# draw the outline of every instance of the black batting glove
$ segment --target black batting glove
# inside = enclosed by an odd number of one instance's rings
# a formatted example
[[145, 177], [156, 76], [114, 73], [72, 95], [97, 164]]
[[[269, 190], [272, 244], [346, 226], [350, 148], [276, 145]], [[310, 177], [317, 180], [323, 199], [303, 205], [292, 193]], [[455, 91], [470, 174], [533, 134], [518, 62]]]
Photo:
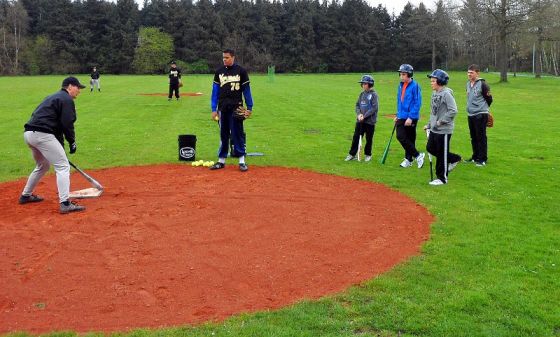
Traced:
[[77, 146], [75, 142], [71, 144], [70, 145], [70, 154], [74, 154], [76, 152], [77, 148]]

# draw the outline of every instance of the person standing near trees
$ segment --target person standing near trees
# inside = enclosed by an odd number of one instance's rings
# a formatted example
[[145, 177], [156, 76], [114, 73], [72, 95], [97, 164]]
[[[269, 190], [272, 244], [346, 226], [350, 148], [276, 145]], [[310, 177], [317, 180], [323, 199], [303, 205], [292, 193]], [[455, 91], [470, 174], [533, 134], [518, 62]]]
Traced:
[[405, 157], [400, 165], [403, 169], [410, 167], [416, 158], [418, 168], [422, 168], [424, 161], [425, 153], [420, 153], [415, 147], [417, 123], [420, 117], [420, 110], [422, 101], [421, 96], [421, 89], [417, 83], [413, 78], [413, 67], [409, 64], [402, 64], [399, 68], [400, 81], [397, 93], [397, 111], [395, 119], [396, 134], [398, 140], [405, 151]]
[[168, 101], [171, 101], [174, 93], [177, 101], [180, 97], [179, 90], [181, 79], [181, 71], [177, 66], [176, 62], [172, 61], [174, 62], [171, 62], [171, 66], [169, 72], [169, 88]]
[[99, 92], [101, 91], [100, 84], [100, 74], [96, 67], [94, 66], [90, 75], [91, 78], [90, 83], [90, 92], [93, 92], [94, 88], [96, 85]]
[[489, 115], [489, 107], [493, 100], [488, 84], [480, 76], [480, 66], [473, 64], [468, 67], [467, 77], [468, 75], [468, 81], [466, 85], [467, 99], [468, 127], [469, 126], [472, 150], [472, 157], [465, 162], [473, 162], [478, 166], [485, 166], [487, 161], [487, 138], [486, 131]]
[[[246, 138], [244, 130], [243, 122], [245, 118], [249, 118], [252, 114], [253, 102], [248, 74], [246, 70], [235, 62], [235, 52], [231, 49], [225, 49], [223, 52], [223, 66], [218, 69], [215, 73], [213, 83], [211, 101], [211, 116], [212, 120], [219, 121], [220, 131], [220, 146], [218, 152], [218, 162], [210, 167], [211, 170], [224, 169], [228, 153], [230, 140], [232, 145], [232, 157], [239, 157], [239, 169], [243, 172], [247, 171], [248, 167], [245, 162], [246, 148]], [[243, 106], [243, 97], [247, 108], [244, 118], [237, 118], [234, 115], [236, 109]]]

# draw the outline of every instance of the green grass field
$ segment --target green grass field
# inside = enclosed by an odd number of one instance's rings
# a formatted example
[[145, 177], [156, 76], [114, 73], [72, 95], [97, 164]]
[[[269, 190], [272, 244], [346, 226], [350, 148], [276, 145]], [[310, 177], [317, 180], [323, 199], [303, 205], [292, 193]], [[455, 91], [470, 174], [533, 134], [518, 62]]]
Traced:
[[[554, 78], [533, 79], [525, 77], [511, 78], [509, 83], [499, 84], [497, 75], [490, 74], [486, 77], [494, 95], [495, 127], [488, 130], [489, 162], [484, 168], [462, 163], [451, 173], [448, 186], [429, 187], [429, 166], [404, 170], [398, 167], [404, 153], [395, 139], [385, 166], [377, 163], [392, 130], [392, 120], [382, 116], [394, 113], [398, 73], [374, 74], [380, 99], [380, 114], [374, 138], [374, 162], [343, 162], [349, 148], [354, 124], [354, 107], [360, 88], [357, 82], [362, 74], [320, 75], [277, 75], [272, 84], [266, 75], [251, 75], [255, 105], [253, 118], [246, 122], [248, 152], [263, 152], [265, 157], [248, 157], [248, 164], [296, 167], [383, 183], [410, 196], [437, 216], [430, 239], [422, 248], [422, 253], [399, 265], [389, 272], [339, 294], [316, 301], [305, 301], [281, 310], [239, 315], [220, 323], [160, 330], [137, 330], [125, 336], [408, 336], [490, 336], [494, 337], [533, 336], [560, 336], [560, 218], [557, 204], [560, 199], [560, 151], [558, 147], [558, 116], [560, 79]], [[183, 92], [204, 92], [200, 97], [185, 97], [180, 101], [167, 102], [167, 98], [142, 96], [138, 93], [167, 93], [166, 76], [102, 76], [102, 94], [84, 89], [76, 101], [78, 116], [76, 127], [78, 150], [70, 159], [84, 169], [177, 162], [177, 135], [197, 134], [197, 159], [215, 160], [219, 140], [217, 124], [210, 120], [211, 75], [186, 76]], [[58, 89], [63, 77], [0, 77], [0, 161], [0, 182], [26, 177], [34, 167], [31, 155], [23, 141], [23, 125], [41, 100]], [[470, 144], [465, 107], [465, 73], [451, 73], [450, 87], [454, 90], [459, 109], [450, 149], [466, 158], [470, 156]], [[415, 75], [423, 90], [422, 125], [427, 120], [431, 90], [424, 71]], [[425, 148], [425, 135], [418, 130], [418, 148]], [[50, 336], [72, 336], [73, 331]], [[87, 83], [88, 75], [82, 75], [79, 80]], [[395, 204], [395, 217], [400, 211]]]

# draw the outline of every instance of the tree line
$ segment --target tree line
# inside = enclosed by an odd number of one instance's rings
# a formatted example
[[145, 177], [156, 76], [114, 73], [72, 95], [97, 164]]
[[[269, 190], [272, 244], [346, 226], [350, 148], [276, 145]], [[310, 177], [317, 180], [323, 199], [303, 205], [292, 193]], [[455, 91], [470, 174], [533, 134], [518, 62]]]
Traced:
[[478, 63], [484, 69], [501, 71], [502, 80], [507, 80], [507, 71], [535, 71], [537, 77], [543, 72], [559, 75], [560, 47], [560, 2], [556, 0], [439, 0], [430, 11], [424, 4], [414, 6], [408, 3], [398, 15], [389, 14], [384, 6], [373, 7], [363, 0], [324, 1], [314, 0], [145, 0], [141, 9], [133, 0], [119, 0], [115, 2], [100, 0], [0, 0], [0, 75], [80, 73], [89, 72], [93, 65], [105, 73], [162, 73], [172, 59], [187, 73], [208, 73], [221, 64], [221, 52], [225, 47], [236, 49], [238, 61], [252, 72], [266, 72], [267, 66], [274, 65], [277, 72], [365, 72], [397, 69], [400, 63], [410, 63], [418, 70], [430, 70], [436, 68], [464, 70], [469, 63]]

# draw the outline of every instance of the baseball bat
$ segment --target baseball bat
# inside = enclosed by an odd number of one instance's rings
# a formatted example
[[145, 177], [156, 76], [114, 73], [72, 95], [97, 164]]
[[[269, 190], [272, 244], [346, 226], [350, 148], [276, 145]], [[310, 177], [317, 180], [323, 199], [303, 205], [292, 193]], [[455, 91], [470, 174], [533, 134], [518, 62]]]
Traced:
[[363, 119], [360, 123], [360, 131], [358, 147], [357, 158], [358, 161], [361, 161], [361, 153], [363, 149]]
[[386, 146], [381, 158], [380, 161], [381, 164], [384, 164], [387, 158], [391, 142], [393, 138], [394, 133], [396, 128], [396, 123], [395, 123], [390, 137], [389, 141]]
[[[429, 151], [428, 152], [427, 150], [429, 159], [430, 167], [430, 181], [433, 181], [433, 170], [432, 157]], [[429, 136], [430, 132], [429, 129], [426, 129], [426, 131], [428, 142], [429, 140]]]
[[77, 171], [96, 188], [99, 190], [103, 190], [103, 186], [97, 181], [79, 168], [71, 162], [69, 160], [69, 164]]
[[362, 143], [362, 137], [360, 134], [358, 146], [357, 159], [359, 162], [361, 159]]

